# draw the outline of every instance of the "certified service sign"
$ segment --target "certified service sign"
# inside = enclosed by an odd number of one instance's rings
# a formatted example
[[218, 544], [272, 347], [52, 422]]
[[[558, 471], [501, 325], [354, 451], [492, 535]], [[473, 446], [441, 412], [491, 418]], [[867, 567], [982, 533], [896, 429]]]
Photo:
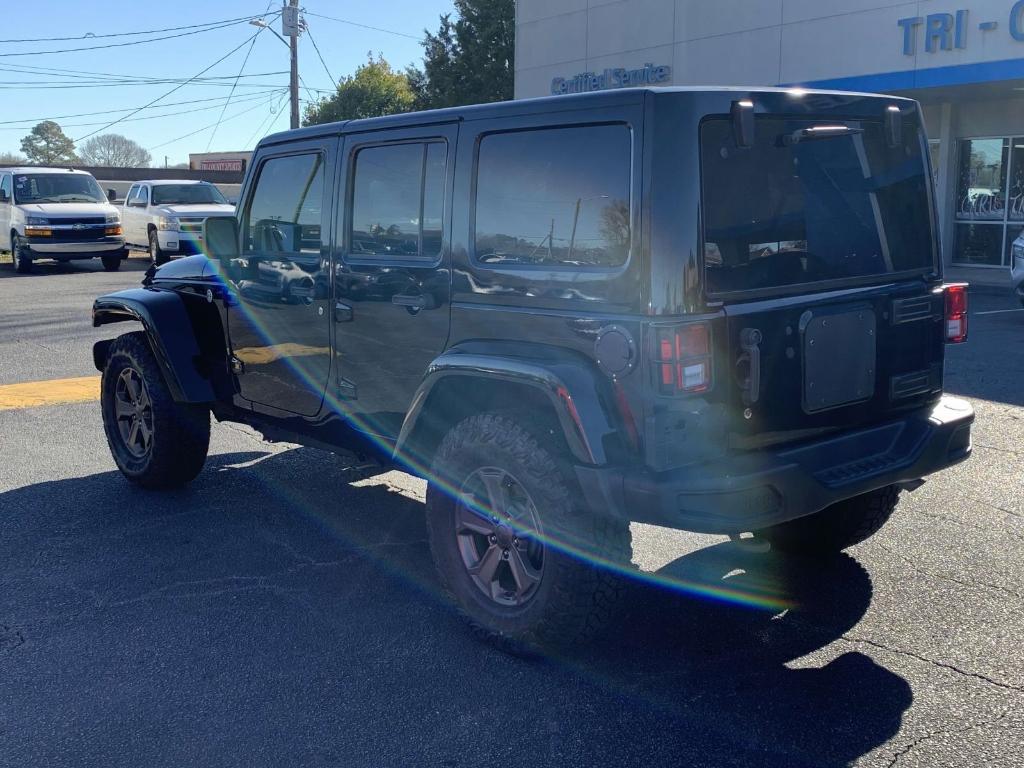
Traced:
[[581, 73], [569, 78], [553, 78], [551, 85], [551, 94], [556, 95], [578, 93], [609, 89], [635, 87], [663, 84], [671, 81], [672, 67], [667, 65], [657, 66], [649, 63], [640, 69], [606, 69], [600, 74], [591, 72]]

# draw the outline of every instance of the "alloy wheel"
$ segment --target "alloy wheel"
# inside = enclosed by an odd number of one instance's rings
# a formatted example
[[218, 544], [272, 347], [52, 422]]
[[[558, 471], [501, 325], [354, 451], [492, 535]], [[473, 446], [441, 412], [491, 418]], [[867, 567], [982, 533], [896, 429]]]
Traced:
[[528, 492], [513, 475], [499, 468], [487, 467], [477, 470], [464, 482], [456, 504], [455, 531], [460, 556], [469, 576], [477, 588], [492, 601], [504, 606], [517, 607], [526, 604], [535, 594], [542, 580], [545, 554], [536, 508]]
[[141, 458], [147, 455], [152, 445], [153, 431], [153, 414], [151, 401], [144, 381], [138, 371], [128, 366], [120, 373], [115, 387], [114, 402], [117, 427], [125, 447], [135, 458]]

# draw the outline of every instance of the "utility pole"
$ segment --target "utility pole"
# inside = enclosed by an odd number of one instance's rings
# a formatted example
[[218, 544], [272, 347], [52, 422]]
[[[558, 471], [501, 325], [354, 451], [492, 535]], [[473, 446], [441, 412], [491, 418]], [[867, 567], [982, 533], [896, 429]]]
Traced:
[[299, 86], [298, 63], [298, 42], [299, 24], [298, 17], [299, 13], [298, 0], [289, 0], [289, 6], [283, 9], [283, 14], [289, 18], [290, 23], [286, 22], [286, 27], [289, 31], [290, 53], [290, 103], [291, 107], [290, 124], [291, 129], [299, 128]]

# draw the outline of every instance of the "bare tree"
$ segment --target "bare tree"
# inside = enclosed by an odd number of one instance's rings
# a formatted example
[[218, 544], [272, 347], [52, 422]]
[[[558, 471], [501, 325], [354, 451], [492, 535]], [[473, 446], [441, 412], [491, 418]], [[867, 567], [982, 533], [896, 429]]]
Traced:
[[82, 163], [91, 166], [114, 167], [148, 167], [152, 159], [150, 153], [136, 142], [124, 136], [117, 134], [106, 134], [90, 138], [80, 146], [78, 154]]
[[11, 166], [19, 166], [26, 165], [28, 162], [25, 157], [16, 153], [8, 151], [0, 152], [0, 166], [6, 167]]

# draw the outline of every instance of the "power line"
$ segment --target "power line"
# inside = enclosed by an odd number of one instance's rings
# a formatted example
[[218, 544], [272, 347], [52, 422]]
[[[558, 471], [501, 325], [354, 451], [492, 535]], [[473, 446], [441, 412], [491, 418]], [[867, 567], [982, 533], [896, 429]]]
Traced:
[[259, 35], [267, 27], [260, 27], [256, 35], [253, 37], [242, 63], [232, 85], [231, 89], [219, 116], [217, 124], [214, 127], [207, 144], [206, 151], [208, 151], [216, 134], [219, 125], [237, 87], [239, 80], [242, 76], [245, 67], [250, 57], [256, 41]]
[[324, 68], [331, 82], [335, 84], [338, 82], [331, 73], [310, 31], [308, 25], [306, 28], [306, 32]]
[[[0, 63], [0, 74], [5, 73], [55, 78], [51, 80], [0, 81], [9, 84], [64, 84], [85, 81], [90, 85], [106, 83], [121, 84], [127, 83], [138, 84], [156, 84], [181, 81], [187, 78], [171, 76], [139, 76], [106, 74], [100, 73], [94, 74], [53, 72], [43, 72], [32, 69], [10, 67]], [[217, 84], [221, 81], [230, 81], [235, 76], [227, 75], [198, 78], [195, 81]], [[280, 70], [240, 75], [244, 78], [264, 77], [287, 74], [287, 70]]]
[[[262, 135], [259, 140], [261, 140], [266, 137], [272, 128], [274, 123], [273, 117], [270, 122], [267, 126]], [[278, 115], [284, 114], [280, 110], [280, 106], [283, 102], [283, 96], [281, 101], [279, 101], [278, 108], [279, 110]]]
[[[16, 63], [0, 63], [0, 70], [17, 73], [62, 76], [74, 78], [85, 78], [91, 76], [118, 80], [127, 79], [145, 80], [154, 79], [184, 79], [165, 76], [128, 75], [121, 73], [100, 72], [87, 70], [46, 67], [39, 65]], [[277, 75], [285, 73], [285, 71], [271, 71], [259, 73], [252, 73], [246, 77]], [[210, 79], [231, 79], [230, 75], [212, 76]]]
[[101, 132], [145, 109], [149, 108], [170, 94], [179, 90], [192, 81], [201, 76], [214, 67], [228, 58], [243, 47], [252, 40], [260, 33], [260, 29], [226, 54], [211, 64], [206, 67], [188, 80], [176, 86], [142, 107], [140, 107], [133, 112], [126, 116], [113, 121], [103, 127], [81, 137], [76, 140], [79, 141]]
[[[0, 81], [0, 90], [65, 90], [105, 88], [112, 88], [174, 84], [222, 87], [229, 87], [233, 84], [228, 82], [208, 81], [201, 78], [196, 80], [186, 80], [172, 79], [148, 81], [136, 81], [114, 82], [109, 81], [89, 82], [70, 84], [47, 84], [42, 82], [19, 84], [9, 81]], [[239, 83], [237, 87], [261, 89], [273, 89], [280, 87], [280, 83]]]
[[[108, 115], [123, 112], [131, 112], [136, 107], [106, 110], [84, 113], [80, 113], [45, 117], [29, 118], [18, 120], [0, 121], [0, 126], [24, 123], [35, 123], [41, 121], [101, 115]], [[192, 99], [184, 101], [166, 103], [158, 106], [160, 108], [223, 100], [223, 95], [200, 99]], [[275, 92], [285, 86], [276, 86], [271, 90]], [[260, 98], [267, 94], [259, 94]]]
[[58, 49], [39, 51], [15, 52], [0, 53], [0, 57], [18, 57], [70, 53], [138, 45], [172, 39], [218, 30], [248, 22], [247, 21], [237, 21], [225, 24], [159, 37], [150, 38], [145, 40], [130, 41], [121, 43], [112, 43], [104, 45], [65, 49]]
[[212, 123], [183, 135], [148, 148], [151, 151], [155, 150], [210, 129], [222, 122], [228, 122], [256, 110], [262, 105], [259, 104], [237, 113], [222, 121], [218, 120], [216, 123]]
[[[222, 108], [221, 103], [193, 109], [132, 118], [128, 118], [122, 122], [135, 122], [174, 117]], [[262, 101], [269, 96], [276, 96], [282, 89], [278, 88], [268, 92], [256, 94], [248, 94], [235, 100], [236, 104]], [[25, 124], [14, 125], [8, 124], [0, 124], [0, 130], [21, 131], [28, 129], [32, 126], [33, 121], [24, 121]], [[73, 123], [60, 125], [63, 128], [89, 127], [104, 124], [103, 122], [86, 122], [77, 124]], [[38, 118], [35, 122], [50, 120], [55, 118]], [[215, 101], [223, 101], [224, 96], [216, 97]]]
[[268, 123], [272, 121], [277, 114], [284, 97], [283, 94], [278, 100], [277, 104], [271, 104], [271, 106], [267, 116], [263, 118], [253, 133], [245, 143], [245, 147], [252, 146], [253, 141], [256, 137], [264, 128]]
[[360, 23], [348, 20], [305, 11], [305, 15], [329, 20], [353, 26], [394, 35], [420, 41], [424, 39], [420, 36], [416, 36], [405, 33]]
[[250, 20], [259, 17], [251, 16], [245, 16], [191, 25], [141, 31], [98, 34], [88, 33], [84, 35], [60, 37], [27, 38], [17, 39], [0, 39], [0, 44], [11, 43], [42, 42], [111, 38], [129, 36], [155, 34], [209, 26]]

